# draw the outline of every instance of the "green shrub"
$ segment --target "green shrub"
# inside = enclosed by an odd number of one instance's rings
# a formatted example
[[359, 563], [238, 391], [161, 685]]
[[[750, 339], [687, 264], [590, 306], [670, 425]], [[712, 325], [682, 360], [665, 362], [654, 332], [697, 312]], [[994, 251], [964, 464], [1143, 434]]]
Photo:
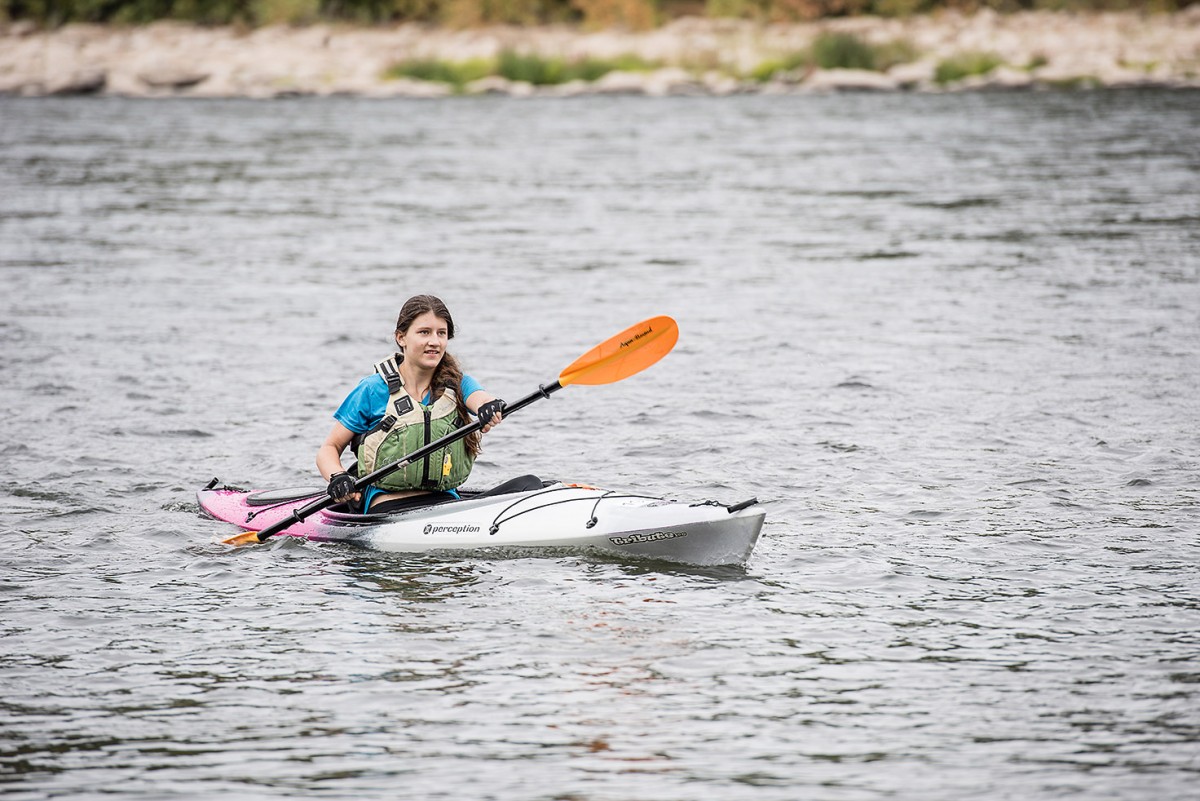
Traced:
[[578, 13], [584, 28], [593, 30], [617, 27], [632, 30], [646, 30], [654, 27], [659, 20], [659, 9], [657, 0], [570, 0], [570, 7]]
[[855, 35], [846, 33], [823, 33], [817, 37], [812, 46], [813, 61], [824, 70], [833, 68], [871, 70], [875, 69], [876, 56], [873, 48]]
[[480, 59], [462, 62], [451, 62], [432, 59], [411, 59], [393, 65], [385, 71], [384, 77], [389, 79], [406, 78], [417, 80], [446, 83], [460, 88], [467, 83], [493, 74], [493, 64], [489, 61]]
[[908, 17], [927, 12], [935, 5], [931, 0], [873, 0], [872, 9], [875, 14], [885, 17]]
[[810, 49], [791, 54], [783, 58], [770, 60], [759, 65], [748, 76], [757, 81], [768, 81], [773, 75], [803, 67], [817, 66], [824, 69], [839, 68], [884, 71], [898, 64], [911, 62], [919, 56], [917, 49], [907, 40], [895, 40], [879, 45], [869, 44], [853, 34], [841, 33], [823, 33], [816, 38]]
[[1032, 71], [1040, 68], [1046, 66], [1049, 62], [1048, 58], [1042, 54], [1036, 54], [1025, 67], [1025, 71]]
[[937, 65], [935, 72], [935, 81], [943, 84], [961, 80], [968, 77], [979, 75], [985, 75], [1001, 65], [1003, 61], [994, 54], [978, 52], [961, 53], [944, 60]]
[[255, 0], [252, 7], [255, 21], [261, 24], [309, 24], [315, 22], [319, 17], [320, 0]]
[[705, 0], [704, 15], [708, 17], [717, 18], [725, 17], [730, 18], [762, 18], [770, 5], [769, 0]]
[[540, 0], [439, 0], [440, 20], [453, 27], [468, 27], [489, 24], [535, 25], [547, 21], [552, 18], [551, 2]]
[[496, 73], [512, 81], [523, 81], [540, 86], [561, 84], [576, 80], [594, 81], [613, 71], [644, 71], [657, 67], [635, 55], [627, 55], [611, 60], [605, 60], [588, 58], [577, 61], [569, 61], [559, 58], [548, 58], [534, 54], [520, 54], [507, 50], [501, 54], [496, 67]]
[[895, 66], [915, 61], [921, 54], [911, 42], [901, 39], [888, 42], [874, 47], [875, 59], [875, 70], [886, 71]]
[[751, 80], [761, 83], [771, 80], [775, 75], [787, 71], [784, 67], [782, 61], [776, 60], [769, 60], [761, 63], [751, 70], [748, 76]]
[[504, 50], [496, 60], [479, 59], [462, 62], [453, 62], [434, 59], [412, 59], [394, 64], [385, 71], [384, 77], [391, 79], [401, 78], [446, 83], [460, 89], [468, 83], [492, 75], [497, 75], [512, 81], [521, 81], [541, 86], [560, 84], [575, 80], [594, 81], [615, 70], [632, 71], [645, 71], [659, 66], [634, 55], [629, 55], [610, 60], [588, 59], [569, 61], [559, 58], [549, 58], [534, 54], [522, 54]]
[[776, 74], [789, 72], [802, 67], [810, 67], [813, 63], [812, 51], [804, 50], [786, 56], [782, 58], [765, 61], [754, 68], [748, 76], [751, 80], [762, 82], [770, 81]]
[[343, 19], [353, 22], [367, 22], [376, 23], [419, 21], [436, 24], [441, 20], [447, 5], [447, 0], [323, 0], [323, 6], [326, 10], [327, 16], [334, 19]]
[[561, 59], [549, 59], [533, 54], [521, 54], [511, 51], [504, 51], [499, 58], [496, 71], [500, 76], [512, 81], [522, 81], [537, 85], [551, 85], [565, 82], [565, 62]]

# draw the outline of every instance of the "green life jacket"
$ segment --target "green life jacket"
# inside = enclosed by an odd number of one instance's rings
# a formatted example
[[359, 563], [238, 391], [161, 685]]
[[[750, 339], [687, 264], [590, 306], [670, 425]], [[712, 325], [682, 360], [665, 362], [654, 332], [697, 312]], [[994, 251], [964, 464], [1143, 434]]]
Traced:
[[[455, 389], [447, 387], [431, 405], [414, 402], [404, 389], [395, 355], [375, 365], [375, 369], [387, 382], [389, 397], [383, 418], [375, 428], [355, 439], [355, 450], [360, 476], [397, 461], [418, 449], [452, 432], [463, 425], [458, 413]], [[375, 485], [385, 491], [415, 490], [444, 491], [460, 486], [468, 479], [475, 458], [468, 452], [464, 441], [460, 439], [379, 480]]]

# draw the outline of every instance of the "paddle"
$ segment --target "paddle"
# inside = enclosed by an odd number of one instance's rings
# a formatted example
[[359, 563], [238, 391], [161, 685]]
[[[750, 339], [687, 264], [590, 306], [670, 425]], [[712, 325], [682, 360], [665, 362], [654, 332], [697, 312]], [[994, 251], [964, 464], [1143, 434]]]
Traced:
[[[562, 371], [556, 381], [506, 406], [502, 414], [503, 419], [570, 384], [595, 385], [614, 383], [642, 371], [657, 362], [673, 348], [678, 338], [678, 326], [671, 317], [657, 316], [632, 326], [594, 347]], [[409, 454], [404, 458], [358, 478], [355, 482], [354, 491], [359, 492], [390, 474], [482, 428], [482, 422], [474, 421]], [[326, 494], [260, 531], [247, 531], [224, 540], [225, 544], [236, 546], [264, 541], [334, 503], [334, 499]]]

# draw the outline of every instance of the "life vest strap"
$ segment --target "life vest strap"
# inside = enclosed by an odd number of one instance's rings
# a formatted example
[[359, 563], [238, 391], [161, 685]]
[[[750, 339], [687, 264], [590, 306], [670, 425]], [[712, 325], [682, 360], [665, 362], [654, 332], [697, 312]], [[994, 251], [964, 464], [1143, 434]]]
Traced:
[[394, 356], [377, 364], [376, 368], [387, 384], [389, 395], [393, 396], [402, 391], [403, 387], [403, 383], [397, 367], [403, 358], [402, 354], [395, 354]]

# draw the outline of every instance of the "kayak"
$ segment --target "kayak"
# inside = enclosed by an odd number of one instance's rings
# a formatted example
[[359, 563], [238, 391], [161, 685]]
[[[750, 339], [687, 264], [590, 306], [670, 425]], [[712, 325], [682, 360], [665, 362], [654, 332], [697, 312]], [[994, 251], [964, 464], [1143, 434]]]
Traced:
[[[344, 543], [377, 550], [408, 553], [475, 552], [510, 555], [586, 552], [703, 566], [744, 565], [754, 549], [766, 515], [756, 499], [729, 505], [712, 501], [692, 503], [635, 493], [557, 482], [540, 482], [541, 487], [497, 494], [460, 490], [461, 499], [384, 514], [356, 514], [344, 504], [335, 504], [291, 525], [280, 534], [318, 542]], [[294, 510], [325, 494], [325, 488], [294, 488], [253, 492], [217, 486], [215, 482], [197, 493], [201, 510], [211, 518], [256, 531], [287, 518]]]

